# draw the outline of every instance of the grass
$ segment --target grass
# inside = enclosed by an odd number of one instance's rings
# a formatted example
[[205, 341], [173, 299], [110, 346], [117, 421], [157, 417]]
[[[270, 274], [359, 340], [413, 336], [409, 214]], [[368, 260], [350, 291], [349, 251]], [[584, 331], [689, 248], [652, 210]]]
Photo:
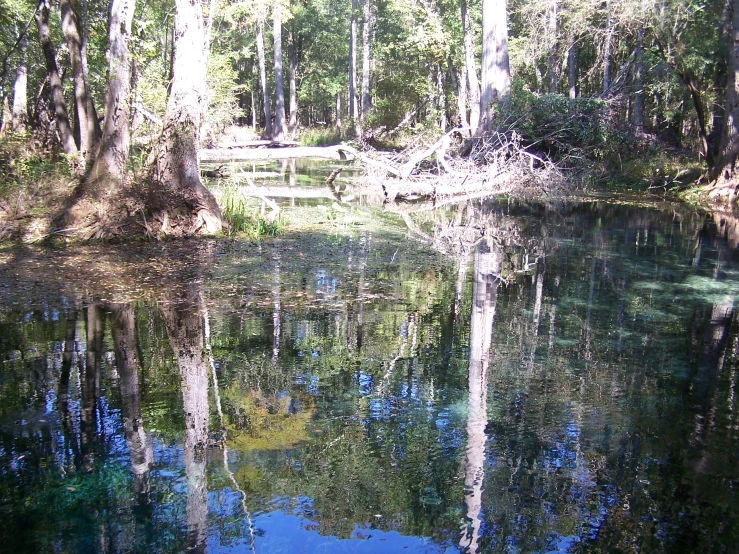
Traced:
[[265, 236], [275, 236], [281, 234], [284, 229], [284, 222], [281, 214], [277, 214], [274, 218], [271, 214], [265, 214], [261, 205], [243, 197], [234, 187], [228, 187], [222, 193], [220, 203], [223, 217], [228, 222], [229, 228], [227, 232], [229, 236], [243, 236], [247, 238], [257, 238]]

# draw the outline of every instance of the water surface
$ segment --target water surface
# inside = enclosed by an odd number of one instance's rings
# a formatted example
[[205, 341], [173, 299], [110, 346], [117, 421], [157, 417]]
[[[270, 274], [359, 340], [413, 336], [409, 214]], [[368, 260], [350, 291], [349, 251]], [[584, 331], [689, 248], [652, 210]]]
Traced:
[[738, 333], [735, 299], [739, 290], [736, 244], [728, 228], [695, 213], [590, 203], [553, 207], [477, 201], [442, 211], [410, 214], [413, 232], [402, 227], [341, 229], [319, 234], [297, 233], [266, 243], [187, 242], [130, 248], [96, 247], [72, 251], [10, 250], [0, 255], [0, 543], [6, 552], [624, 552], [733, 552], [739, 543], [739, 431], [736, 408]]

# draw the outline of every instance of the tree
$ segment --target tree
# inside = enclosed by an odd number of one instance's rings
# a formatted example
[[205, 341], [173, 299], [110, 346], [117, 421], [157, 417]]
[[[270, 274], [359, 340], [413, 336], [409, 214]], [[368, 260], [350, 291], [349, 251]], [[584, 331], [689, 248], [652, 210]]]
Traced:
[[361, 119], [364, 121], [369, 111], [371, 105], [370, 90], [370, 44], [371, 22], [371, 9], [370, 0], [364, 0], [363, 5], [363, 24], [362, 47], [362, 68], [361, 91]]
[[265, 13], [260, 9], [257, 16], [256, 29], [256, 43], [259, 66], [260, 82], [263, 98], [263, 112], [265, 119], [265, 136], [272, 137], [272, 129], [270, 99], [266, 76], [266, 69], [264, 47], [263, 29]]
[[492, 103], [501, 100], [510, 92], [510, 77], [508, 47], [507, 9], [505, 0], [483, 0], [483, 39], [482, 62], [482, 90], [480, 102], [481, 113], [485, 114], [486, 126], [492, 122]]
[[201, 5], [197, 0], [175, 0], [175, 34], [172, 86], [166, 109], [161, 137], [157, 148], [152, 177], [157, 189], [152, 192], [159, 200], [153, 200], [153, 207], [162, 213], [162, 232], [169, 232], [169, 214], [180, 219], [182, 233], [189, 234], [201, 231], [211, 234], [221, 231], [223, 223], [220, 209], [214, 197], [202, 184], [199, 173], [197, 152], [203, 100], [206, 96], [206, 56]]
[[460, 0], [461, 15], [464, 39], [464, 54], [467, 74], [470, 109], [470, 125], [474, 130], [478, 127], [480, 120], [480, 85], [478, 80], [474, 52], [474, 41], [467, 2], [467, 0]]
[[13, 87], [12, 126], [13, 131], [19, 133], [25, 131], [28, 120], [27, 89], [27, 75], [26, 62], [27, 38], [25, 33], [20, 38], [19, 52], [20, 56], [20, 60], [17, 67], [16, 76]]
[[35, 16], [39, 36], [46, 64], [47, 77], [51, 91], [51, 104], [64, 153], [69, 156], [76, 156], [78, 152], [70, 125], [66, 102], [64, 95], [62, 83], [56, 59], [56, 53], [51, 40], [49, 25], [49, 16], [51, 5], [50, 0], [40, 0]]
[[718, 156], [715, 163], [709, 172], [710, 180], [719, 181], [733, 185], [739, 181], [739, 167], [737, 167], [737, 161], [739, 157], [739, 0], [732, 0], [731, 33], [731, 47], [728, 51], [727, 68], [727, 80], [724, 125]]
[[[77, 144], [81, 154], [89, 166], [96, 145], [102, 134], [86, 74], [87, 69], [83, 61], [83, 34], [74, 5], [72, 0], [60, 0], [62, 30], [70, 57], [72, 69], [74, 94], [74, 111], [75, 115], [74, 130]], [[118, 11], [125, 2], [111, 4], [111, 9]], [[127, 20], [128, 22], [126, 34], [130, 34], [130, 20], [133, 16], [132, 12]], [[109, 40], [112, 48], [111, 31], [109, 31]], [[111, 12], [111, 22], [113, 17]]]
[[281, 5], [280, 0], [274, 0], [273, 15], [273, 28], [274, 62], [275, 96], [275, 123], [272, 136], [274, 140], [283, 140], [287, 133], [287, 129], [285, 117], [284, 95], [284, 91], [282, 69], [282, 40], [281, 30], [282, 26]]
[[356, 67], [357, 31], [357, 0], [351, 0], [350, 26], [349, 45], [349, 117], [353, 119], [355, 123], [358, 118], [358, 114], [356, 76], [357, 72]]

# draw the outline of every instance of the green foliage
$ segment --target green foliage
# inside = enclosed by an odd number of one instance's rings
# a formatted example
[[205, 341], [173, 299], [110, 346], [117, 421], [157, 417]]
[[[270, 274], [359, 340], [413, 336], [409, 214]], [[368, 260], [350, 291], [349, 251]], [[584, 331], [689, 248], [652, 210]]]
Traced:
[[537, 95], [528, 90], [520, 80], [514, 80], [510, 97], [496, 112], [495, 127], [502, 132], [516, 132], [529, 150], [540, 152], [555, 160], [574, 165], [586, 160], [600, 160], [634, 147], [635, 143], [628, 131], [621, 126], [613, 115], [607, 102], [599, 99], [585, 98], [570, 99], [560, 94]]
[[305, 129], [301, 131], [299, 139], [301, 146], [326, 146], [338, 144], [342, 141], [342, 137], [336, 135], [336, 130], [329, 127], [321, 127], [315, 128]]
[[256, 238], [266, 236], [275, 236], [283, 232], [284, 224], [281, 215], [274, 217], [265, 216], [260, 207], [251, 203], [241, 195], [236, 187], [228, 187], [223, 192], [219, 202], [224, 219], [229, 223], [229, 235], [244, 235], [251, 238]]

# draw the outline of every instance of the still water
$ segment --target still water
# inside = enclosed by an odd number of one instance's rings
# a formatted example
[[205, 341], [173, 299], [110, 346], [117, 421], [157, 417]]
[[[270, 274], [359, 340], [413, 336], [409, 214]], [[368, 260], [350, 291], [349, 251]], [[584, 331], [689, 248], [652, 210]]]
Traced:
[[2, 251], [0, 275], [0, 549], [4, 552], [441, 552], [735, 552], [739, 546], [739, 417], [736, 406], [739, 352], [737, 247], [731, 227], [699, 214], [597, 203], [550, 206], [475, 201], [442, 211], [409, 213], [412, 233], [402, 225], [295, 234], [265, 243], [187, 242], [137, 248], [92, 247], [74, 252]]

